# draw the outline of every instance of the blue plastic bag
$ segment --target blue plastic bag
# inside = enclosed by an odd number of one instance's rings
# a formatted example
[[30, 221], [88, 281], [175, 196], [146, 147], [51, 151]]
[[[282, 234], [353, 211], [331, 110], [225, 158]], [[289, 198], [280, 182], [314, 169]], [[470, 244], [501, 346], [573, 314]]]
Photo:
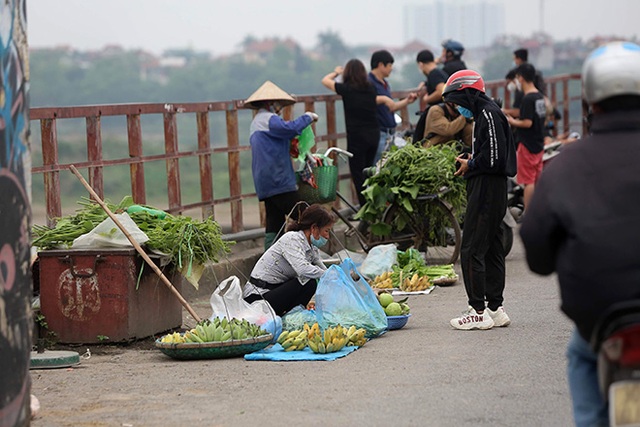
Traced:
[[358, 328], [363, 328], [367, 331], [366, 336], [370, 338], [377, 336], [387, 329], [387, 317], [374, 292], [364, 278], [358, 271], [351, 259], [347, 258], [341, 264], [330, 266], [318, 283], [315, 300], [316, 304], [316, 318], [322, 329], [339, 324], [346, 327], [354, 325]]
[[282, 318], [282, 326], [283, 330], [299, 330], [303, 329], [305, 322], [311, 327], [316, 321], [316, 316], [314, 310], [308, 310], [304, 307], [302, 305], [298, 305], [285, 314]]

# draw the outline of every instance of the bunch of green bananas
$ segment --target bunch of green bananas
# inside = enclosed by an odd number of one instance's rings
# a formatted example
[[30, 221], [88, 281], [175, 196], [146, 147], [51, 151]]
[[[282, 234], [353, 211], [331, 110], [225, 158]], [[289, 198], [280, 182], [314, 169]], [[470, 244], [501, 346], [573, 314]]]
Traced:
[[185, 332], [184, 337], [186, 343], [224, 342], [232, 340], [242, 340], [268, 334], [258, 326], [249, 322], [245, 319], [238, 319], [234, 318], [230, 321], [226, 318], [215, 318], [213, 322], [208, 319], [206, 319], [198, 323], [195, 328]]
[[338, 326], [326, 328], [322, 334], [316, 334], [312, 339], [308, 340], [308, 345], [314, 353], [329, 353], [339, 351], [347, 344], [348, 340], [347, 332], [348, 330], [340, 325], [336, 325]]
[[308, 331], [304, 330], [294, 330], [290, 331], [283, 331], [280, 335], [277, 341], [283, 347], [285, 351], [290, 351], [303, 350], [307, 346], [308, 338]]

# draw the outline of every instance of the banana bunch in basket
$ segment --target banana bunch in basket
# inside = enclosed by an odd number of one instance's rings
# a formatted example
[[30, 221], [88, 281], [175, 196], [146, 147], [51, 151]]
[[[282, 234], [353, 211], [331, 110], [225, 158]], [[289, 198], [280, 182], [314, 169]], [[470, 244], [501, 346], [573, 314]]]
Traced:
[[172, 332], [174, 333], [167, 334], [162, 337], [161, 340], [162, 343], [175, 343], [179, 344], [181, 343], [185, 343], [186, 341], [183, 335], [178, 332]]
[[399, 289], [406, 292], [419, 291], [427, 290], [431, 285], [428, 276], [420, 276], [416, 273], [410, 278], [405, 278], [401, 283]]

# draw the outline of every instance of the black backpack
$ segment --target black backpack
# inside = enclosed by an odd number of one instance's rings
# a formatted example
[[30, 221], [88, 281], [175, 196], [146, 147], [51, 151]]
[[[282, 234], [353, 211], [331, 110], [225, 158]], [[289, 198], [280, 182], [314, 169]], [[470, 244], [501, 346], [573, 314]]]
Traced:
[[437, 103], [439, 104], [427, 105], [426, 108], [420, 113], [420, 117], [416, 125], [413, 135], [413, 141], [421, 141], [425, 139], [428, 139], [434, 135], [428, 135], [424, 136], [424, 133], [426, 125], [426, 120], [429, 109], [434, 106], [437, 106], [443, 110], [445, 115], [449, 120], [454, 119], [450, 115], [444, 103]]
[[424, 138], [424, 134], [426, 123], [426, 118], [429, 110], [432, 105], [428, 104], [424, 110], [420, 114], [418, 121], [415, 126], [412, 140], [415, 142], [417, 141], [421, 141], [426, 138]]

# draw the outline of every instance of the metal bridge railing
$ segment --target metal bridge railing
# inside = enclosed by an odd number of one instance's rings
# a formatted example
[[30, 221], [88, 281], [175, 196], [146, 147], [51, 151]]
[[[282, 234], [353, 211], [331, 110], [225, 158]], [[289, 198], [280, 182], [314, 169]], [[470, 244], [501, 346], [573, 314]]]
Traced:
[[[242, 100], [204, 103], [130, 104], [33, 108], [29, 111], [32, 124], [32, 167], [34, 194], [34, 222], [39, 222], [38, 214], [50, 225], [67, 210], [71, 199], [77, 200], [68, 168], [72, 163], [86, 175], [89, 183], [101, 198], [113, 191], [111, 181], [130, 181], [130, 193], [137, 204], [151, 204], [172, 213], [215, 218], [227, 233], [253, 236], [251, 231], [262, 228], [264, 217], [262, 206], [258, 203], [251, 179], [250, 152], [248, 129], [254, 111], [242, 108]], [[284, 117], [289, 119], [305, 111], [315, 111], [322, 117], [313, 127], [319, 149], [346, 144], [341, 96], [331, 95], [298, 95], [296, 104], [285, 109]], [[579, 95], [570, 96], [572, 84], [579, 84], [580, 75], [562, 75], [546, 78], [549, 97], [562, 113], [558, 131], [581, 128], [582, 114]], [[490, 96], [503, 98], [506, 105], [510, 105], [510, 96], [503, 81], [487, 82], [487, 92]], [[76, 124], [72, 139], [57, 129], [68, 121]], [[351, 190], [347, 166], [341, 165], [340, 184]], [[408, 108], [400, 110], [404, 128], [411, 126]], [[393, 95], [401, 99], [408, 91], [397, 91]], [[39, 134], [34, 133], [36, 121], [39, 126]], [[164, 199], [158, 200], [158, 187]], [[157, 195], [150, 201], [150, 192]]]

